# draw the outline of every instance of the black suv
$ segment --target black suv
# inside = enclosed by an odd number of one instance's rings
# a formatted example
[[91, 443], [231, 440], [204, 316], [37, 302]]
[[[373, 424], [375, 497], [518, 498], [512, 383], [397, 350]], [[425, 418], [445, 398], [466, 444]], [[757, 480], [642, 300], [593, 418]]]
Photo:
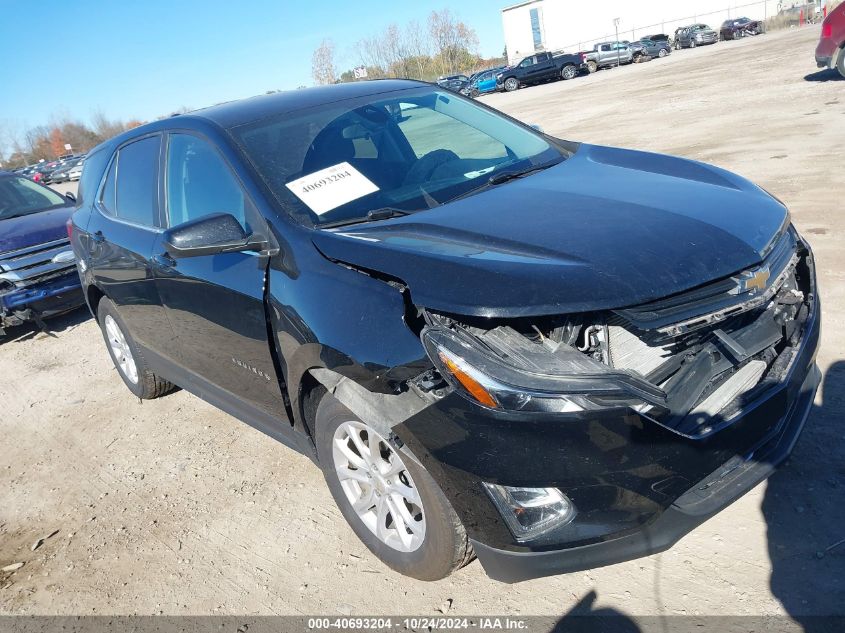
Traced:
[[133, 395], [153, 399], [181, 386], [315, 460], [352, 529], [376, 556], [398, 571], [422, 579], [442, 578], [477, 555], [489, 575], [507, 582], [604, 565], [662, 550], [761, 481], [788, 455], [808, 415], [819, 378], [814, 361], [819, 335], [819, 309], [811, 249], [792, 227], [786, 207], [763, 190], [730, 172], [685, 159], [559, 140], [443, 88], [410, 81], [390, 80], [339, 85], [257, 97], [147, 124], [107, 142], [88, 154], [71, 231], [85, 293], [119, 374]]

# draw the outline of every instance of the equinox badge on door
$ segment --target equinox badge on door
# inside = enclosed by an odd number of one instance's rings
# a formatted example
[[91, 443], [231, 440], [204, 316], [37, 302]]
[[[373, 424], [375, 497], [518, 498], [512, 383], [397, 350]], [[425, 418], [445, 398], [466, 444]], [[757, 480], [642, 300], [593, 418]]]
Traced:
[[232, 362], [236, 365], [253, 373], [258, 376], [265, 378], [267, 381], [271, 381], [271, 377], [266, 373], [259, 369], [239, 359], [232, 357]]

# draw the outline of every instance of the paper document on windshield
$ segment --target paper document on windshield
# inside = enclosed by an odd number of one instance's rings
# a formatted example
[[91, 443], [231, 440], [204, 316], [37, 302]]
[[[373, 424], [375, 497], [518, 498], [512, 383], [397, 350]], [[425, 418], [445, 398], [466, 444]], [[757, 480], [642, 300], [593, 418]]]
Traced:
[[335, 165], [315, 172], [286, 184], [287, 188], [319, 216], [347, 203], [379, 190], [377, 186], [346, 161]]

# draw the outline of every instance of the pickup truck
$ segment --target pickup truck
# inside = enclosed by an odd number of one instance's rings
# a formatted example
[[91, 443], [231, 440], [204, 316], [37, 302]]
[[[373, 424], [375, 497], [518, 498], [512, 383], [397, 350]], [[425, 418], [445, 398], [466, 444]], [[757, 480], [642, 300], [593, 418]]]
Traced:
[[633, 63], [634, 59], [633, 52], [630, 47], [621, 42], [603, 42], [594, 45], [593, 50], [581, 53], [588, 72], [592, 73], [600, 69]]
[[[606, 565], [662, 551], [766, 478], [789, 454], [806, 422], [818, 383], [819, 305], [812, 251], [791, 223], [788, 208], [762, 189], [729, 171], [690, 160], [558, 139], [443, 88], [405, 79], [350, 83], [258, 96], [148, 123], [111, 139], [87, 155], [80, 200], [69, 229], [86, 297], [119, 378], [136, 398], [156, 398], [181, 387], [310, 457], [320, 470], [341, 513], [372, 554], [394, 569], [418, 579], [438, 580], [477, 557], [490, 576], [508, 582]], [[312, 507], [285, 507], [291, 522]], [[307, 539], [323, 538], [326, 527], [305, 533]], [[303, 464], [284, 473], [295, 479]]]
[[75, 266], [75, 260], [68, 238], [66, 225], [73, 210], [74, 201], [71, 196], [64, 196], [19, 174], [0, 172], [0, 336], [6, 335], [5, 329], [27, 322], [34, 322], [42, 329], [46, 327], [42, 320], [84, 305], [79, 278]]
[[561, 54], [557, 55], [547, 52], [542, 52], [525, 58], [516, 65], [504, 69], [496, 78], [498, 89], [510, 92], [516, 90], [520, 87], [558, 79], [568, 80], [576, 77], [585, 68], [583, 55], [579, 54]]

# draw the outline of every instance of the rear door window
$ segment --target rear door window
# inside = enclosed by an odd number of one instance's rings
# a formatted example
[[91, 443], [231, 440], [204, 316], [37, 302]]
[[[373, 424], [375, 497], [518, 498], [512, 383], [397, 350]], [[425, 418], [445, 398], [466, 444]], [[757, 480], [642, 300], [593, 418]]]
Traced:
[[[115, 214], [125, 221], [145, 226], [158, 226], [158, 168], [160, 157], [161, 136], [152, 136], [123, 146], [118, 152], [116, 163]], [[108, 191], [109, 184], [108, 180], [113, 176], [110, 172], [104, 192]]]

